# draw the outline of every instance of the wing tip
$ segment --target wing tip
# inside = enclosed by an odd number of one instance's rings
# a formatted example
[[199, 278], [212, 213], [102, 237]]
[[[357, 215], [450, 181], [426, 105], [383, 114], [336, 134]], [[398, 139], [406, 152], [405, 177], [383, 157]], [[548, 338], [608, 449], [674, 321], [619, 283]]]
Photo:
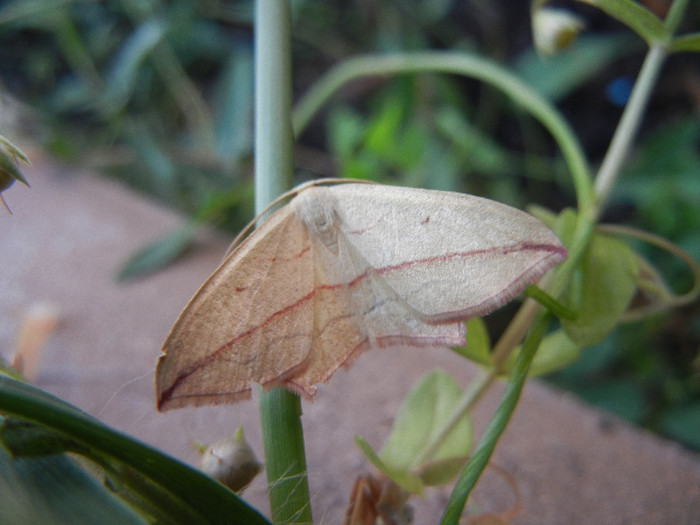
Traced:
[[567, 250], [559, 243], [528, 246], [528, 249], [535, 249], [545, 251], [545, 255], [525, 270], [516, 278], [511, 281], [497, 293], [480, 303], [458, 311], [445, 312], [435, 315], [428, 316], [425, 321], [431, 324], [439, 325], [457, 322], [464, 322], [472, 318], [485, 315], [503, 306], [515, 298], [529, 285], [535, 283], [540, 279], [552, 268], [565, 260], [568, 256]]

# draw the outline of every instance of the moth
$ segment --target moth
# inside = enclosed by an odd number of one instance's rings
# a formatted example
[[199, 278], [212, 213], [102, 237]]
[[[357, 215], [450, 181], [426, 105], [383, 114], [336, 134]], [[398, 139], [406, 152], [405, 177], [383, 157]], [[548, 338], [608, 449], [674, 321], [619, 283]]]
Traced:
[[351, 183], [323, 186], [313, 181], [294, 190], [294, 199], [273, 214], [231, 252], [196, 293], [179, 316], [165, 342], [156, 369], [157, 406], [162, 410], [192, 405], [217, 404], [250, 398], [251, 382], [267, 388], [283, 387], [309, 398], [340, 367], [346, 367], [367, 349], [399, 346], [418, 347], [444, 347], [464, 345], [465, 319], [486, 314], [510, 300], [567, 256], [557, 237], [538, 220], [517, 209], [483, 198], [458, 193], [373, 184]]

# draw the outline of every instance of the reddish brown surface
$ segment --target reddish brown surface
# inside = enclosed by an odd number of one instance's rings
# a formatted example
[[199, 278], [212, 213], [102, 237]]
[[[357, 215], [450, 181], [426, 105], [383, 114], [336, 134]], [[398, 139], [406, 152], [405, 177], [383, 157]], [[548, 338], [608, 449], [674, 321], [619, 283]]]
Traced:
[[[154, 405], [153, 370], [164, 338], [182, 307], [224, 255], [228, 240], [204, 233], [197, 251], [175, 266], [153, 276], [121, 285], [114, 283], [115, 270], [135, 249], [178, 226], [182, 219], [109, 182], [52, 165], [33, 154], [34, 167], [24, 171], [33, 188], [29, 189], [17, 184], [4, 194], [15, 215], [0, 215], [0, 275], [0, 353], [8, 359], [23, 311], [36, 302], [49, 301], [58, 308], [62, 321], [45, 348], [37, 384], [120, 429], [191, 463], [198, 460], [190, 441], [213, 441], [233, 432], [242, 423], [255, 451], [262, 456], [255, 399], [232, 406], [177, 410], [158, 415]], [[494, 459], [514, 479], [519, 489], [522, 510], [515, 524], [696, 524], [700, 515], [700, 459], [675, 445], [639, 431], [537, 382], [530, 383]], [[359, 358], [348, 372], [336, 374], [328, 385], [320, 387], [313, 403], [304, 403], [304, 419], [315, 520], [325, 524], [340, 523], [355, 479], [371, 470], [353, 443], [353, 435], [362, 434], [376, 448], [388, 434], [393, 415], [413, 382], [425, 372], [438, 366], [450, 371], [464, 386], [477, 371], [447, 351], [424, 349], [370, 352]], [[483, 510], [504, 511], [513, 506], [513, 490], [505, 480], [487, 472], [475, 500]], [[435, 524], [448, 492], [428, 491], [425, 500], [415, 502], [417, 524]], [[266, 511], [264, 478], [258, 478], [245, 494], [247, 500]], [[477, 428], [482, 429], [499, 396], [496, 391], [477, 409]]]

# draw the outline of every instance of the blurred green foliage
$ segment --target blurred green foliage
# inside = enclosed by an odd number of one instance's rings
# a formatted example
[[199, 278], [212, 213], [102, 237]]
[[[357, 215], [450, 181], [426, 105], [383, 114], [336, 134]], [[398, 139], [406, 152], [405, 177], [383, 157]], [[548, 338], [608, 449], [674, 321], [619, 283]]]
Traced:
[[[43, 123], [35, 136], [53, 154], [98, 168], [191, 215], [195, 224], [207, 219], [235, 231], [252, 216], [251, 185], [253, 86], [252, 1], [196, 0], [13, 0], [0, 6], [0, 78], [2, 89], [30, 105]], [[572, 203], [569, 178], [553, 144], [541, 127], [494, 91], [475, 82], [444, 76], [406, 76], [358, 81], [346, 87], [299, 137], [295, 163], [300, 177], [347, 176], [484, 195], [520, 207], [535, 201], [557, 210]], [[644, 52], [643, 42], [600, 12], [571, 2], [587, 23], [587, 33], [562, 55], [544, 60], [532, 50], [528, 1], [396, 0], [392, 2], [298, 0], [293, 2], [295, 90], [298, 97], [337, 61], [362, 53], [434, 49], [477, 52], [506, 65], [562, 109], [594, 163], [602, 157], [621, 113], [618, 100], [608, 95], [611, 84], [637, 75]], [[700, 449], [700, 312], [697, 305], [625, 327], [581, 355], [580, 359], [552, 379], [595, 403]], [[700, 257], [699, 97], [697, 56], [680, 54], [670, 59], [645, 121], [640, 144], [607, 212], [611, 221], [631, 223], [669, 238], [696, 258]], [[159, 245], [162, 260], [145, 251], [136, 260], [151, 269], [184, 250], [191, 223]], [[652, 252], [647, 256], [665, 270], [680, 292], [688, 287], [686, 270], [674, 263], [659, 263]], [[690, 31], [700, 27], [700, 4], [691, 2], [685, 22]]]

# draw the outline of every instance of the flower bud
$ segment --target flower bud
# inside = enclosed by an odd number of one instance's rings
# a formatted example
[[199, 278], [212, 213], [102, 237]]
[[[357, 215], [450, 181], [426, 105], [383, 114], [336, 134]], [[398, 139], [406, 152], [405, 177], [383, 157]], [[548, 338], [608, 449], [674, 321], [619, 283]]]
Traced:
[[544, 7], [533, 10], [532, 19], [532, 27], [534, 42], [537, 51], [548, 56], [555, 55], [570, 45], [584, 28], [584, 24], [581, 18], [571, 12], [561, 9], [557, 9]]
[[255, 477], [261, 471], [261, 466], [243, 435], [243, 429], [239, 426], [233, 437], [220, 440], [206, 447], [202, 453], [200, 464], [200, 469], [236, 492], [243, 490]]

